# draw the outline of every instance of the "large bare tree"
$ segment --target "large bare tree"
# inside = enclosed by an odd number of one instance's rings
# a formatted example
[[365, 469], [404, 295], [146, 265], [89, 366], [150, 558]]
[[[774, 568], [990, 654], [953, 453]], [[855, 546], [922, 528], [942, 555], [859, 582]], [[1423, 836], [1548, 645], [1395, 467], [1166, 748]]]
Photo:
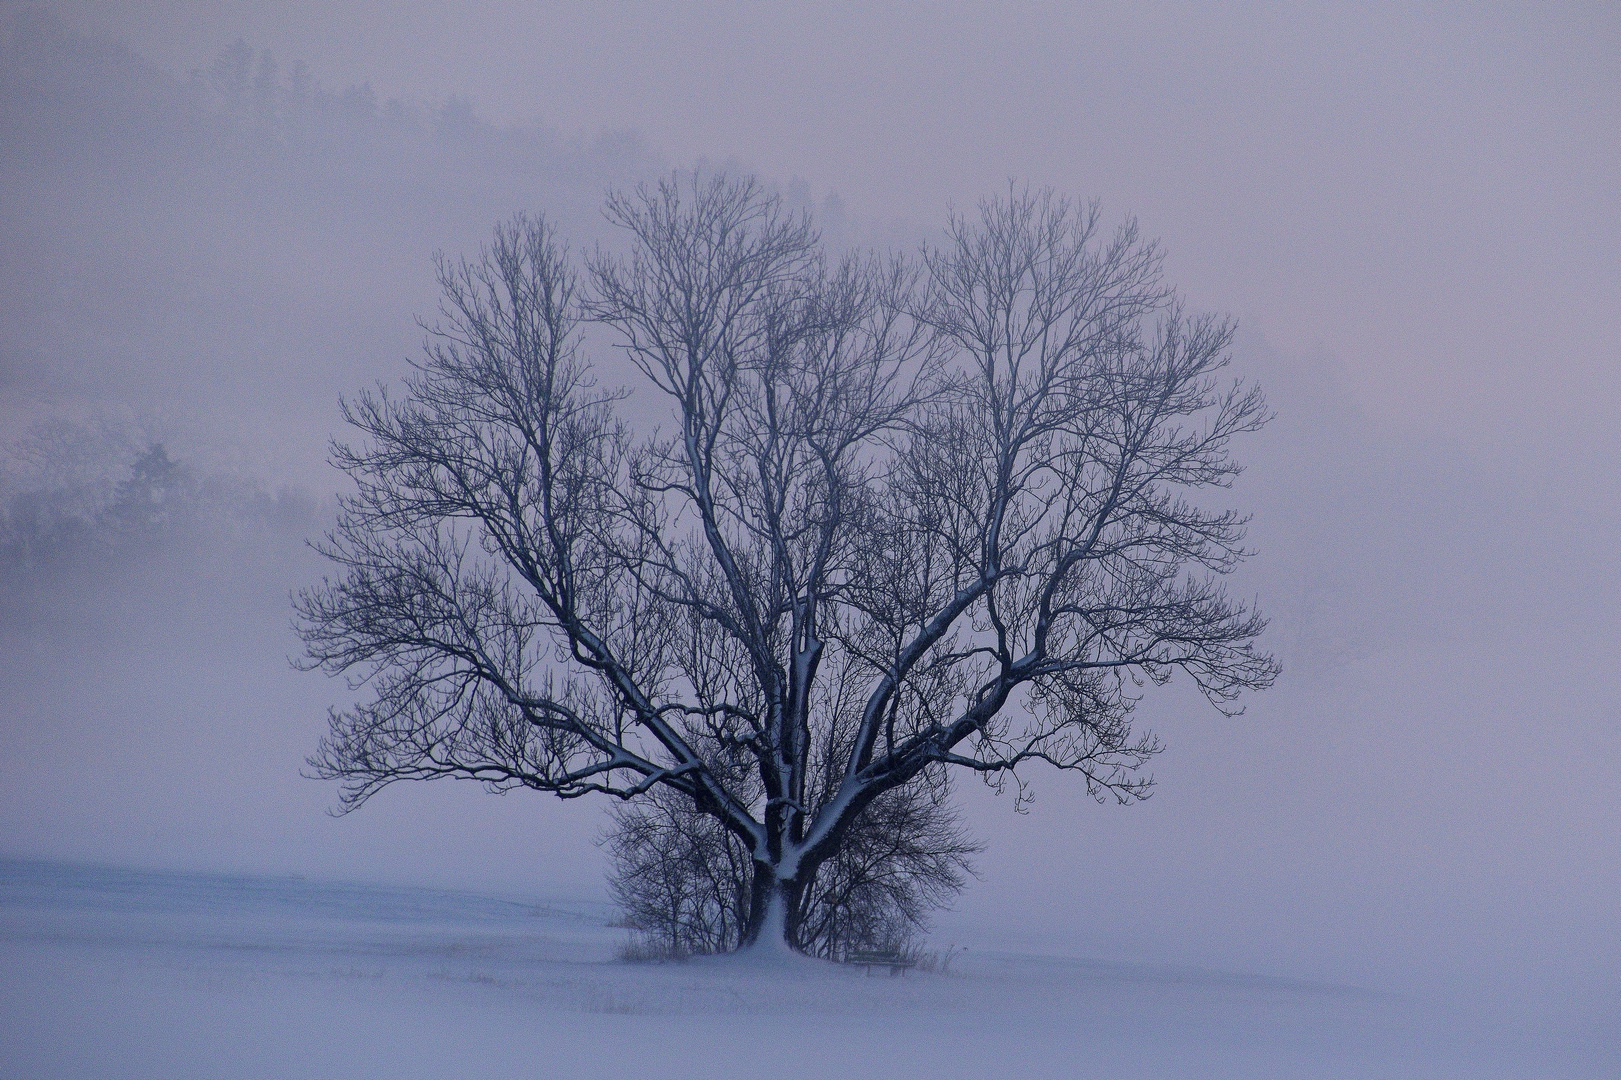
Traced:
[[[827, 257], [811, 224], [747, 179], [680, 177], [607, 200], [606, 214], [625, 231], [628, 253], [575, 260], [543, 219], [515, 218], [475, 262], [441, 262], [442, 315], [401, 394], [378, 390], [344, 406], [361, 439], [334, 452], [356, 486], [324, 548], [340, 572], [299, 599], [310, 664], [365, 680], [371, 696], [333, 721], [314, 763], [351, 808], [396, 779], [460, 777], [561, 795], [674, 793], [735, 837], [751, 859], [745, 944], [798, 947], [808, 892], [885, 794], [960, 767], [1024, 792], [1024, 770], [1037, 763], [1078, 773], [1092, 795], [1130, 800], [1147, 789], [1140, 767], [1158, 745], [1130, 731], [1137, 687], [1183, 673], [1221, 710], [1275, 678], [1275, 662], [1255, 645], [1264, 622], [1219, 584], [1243, 556], [1243, 518], [1207, 498], [1237, 474], [1229, 444], [1266, 419], [1260, 391], [1222, 377], [1232, 325], [1186, 314], [1163, 281], [1159, 252], [1129, 224], [1106, 234], [1095, 207], [1018, 189], [947, 222], [943, 242], [914, 261]], [[626, 393], [599, 387], [581, 331], [589, 324], [609, 330], [643, 384], [637, 407], [667, 417], [655, 431], [634, 431], [619, 419]]]
[[[855, 820], [836, 852], [823, 861], [800, 893], [795, 944], [809, 955], [841, 960], [854, 952], [906, 952], [933, 912], [961, 891], [972, 871], [971, 857], [983, 848], [968, 837], [950, 800], [949, 775], [937, 765], [917, 781], [885, 791]], [[651, 955], [668, 956], [721, 952], [736, 948], [748, 931], [754, 865], [749, 848], [679, 791], [659, 785], [642, 797], [616, 806], [603, 843], [610, 858], [609, 885], [629, 927], [639, 934], [637, 946]], [[734, 777], [742, 787], [749, 777]]]

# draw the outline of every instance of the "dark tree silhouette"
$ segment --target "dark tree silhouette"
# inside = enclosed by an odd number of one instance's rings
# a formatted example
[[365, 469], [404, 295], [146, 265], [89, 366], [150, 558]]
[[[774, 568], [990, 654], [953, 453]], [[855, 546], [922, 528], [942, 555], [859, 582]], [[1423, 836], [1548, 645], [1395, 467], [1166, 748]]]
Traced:
[[[1186, 314], [1162, 280], [1159, 252], [1129, 224], [1103, 237], [1096, 207], [1017, 190], [948, 221], [944, 241], [915, 264], [871, 258], [828, 259], [811, 225], [746, 179], [679, 177], [606, 203], [630, 242], [628, 255], [591, 257], [581, 271], [544, 221], [517, 217], [476, 262], [440, 262], [443, 314], [402, 394], [369, 393], [343, 408], [362, 440], [334, 452], [356, 485], [325, 548], [339, 574], [299, 599], [309, 663], [366, 680], [370, 698], [339, 714], [313, 763], [353, 807], [394, 780], [451, 776], [558, 794], [679, 799], [733, 837], [750, 862], [742, 942], [803, 947], [812, 892], [893, 794], [955, 766], [1022, 789], [1024, 768], [1039, 763], [1077, 773], [1094, 796], [1132, 800], [1150, 783], [1139, 769], [1158, 744], [1130, 731], [1137, 686], [1184, 672], [1218, 709], [1274, 680], [1275, 662], [1254, 644], [1264, 622], [1219, 585], [1242, 557], [1243, 518], [1193, 497], [1236, 476], [1229, 443], [1266, 419], [1260, 391], [1221, 378], [1232, 325]], [[616, 417], [623, 394], [597, 386], [580, 332], [586, 319], [608, 329], [668, 417], [665, 428], [637, 434]]]
[[[931, 912], [959, 893], [971, 871], [970, 858], [982, 848], [968, 837], [949, 801], [949, 776], [938, 766], [916, 781], [884, 793], [857, 819], [838, 851], [824, 862], [802, 892], [795, 918], [798, 947], [812, 955], [838, 960], [858, 951], [903, 952], [926, 923]], [[616, 808], [604, 843], [611, 860], [610, 888], [627, 921], [653, 955], [675, 956], [728, 951], [742, 943], [748, 927], [753, 870], [750, 851], [740, 839], [680, 792], [662, 785]], [[752, 785], [750, 776], [729, 778], [745, 791]]]

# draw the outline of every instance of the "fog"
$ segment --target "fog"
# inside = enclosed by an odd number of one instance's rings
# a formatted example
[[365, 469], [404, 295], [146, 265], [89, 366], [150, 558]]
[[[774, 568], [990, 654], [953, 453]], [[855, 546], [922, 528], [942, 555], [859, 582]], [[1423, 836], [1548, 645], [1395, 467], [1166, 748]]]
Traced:
[[[968, 783], [958, 790], [986, 854], [939, 935], [1072, 957], [1184, 964], [1387, 988], [1438, 987], [1520, 994], [1613, 1017], [1621, 933], [1621, 664], [1617, 633], [1621, 520], [1621, 17], [1602, 4], [1482, 15], [1471, 8], [1028, 6], [795, 5], [289, 5], [217, 2], [0, 4], [0, 421], [8, 505], [114, 505], [137, 454], [158, 441], [186, 471], [187, 499], [164, 520], [113, 536], [6, 549], [0, 637], [0, 855], [602, 896], [601, 806], [520, 793], [494, 799], [468, 784], [399, 785], [340, 819], [334, 790], [299, 773], [347, 686], [292, 669], [289, 592], [324, 572], [303, 541], [320, 533], [341, 479], [323, 464], [340, 396], [401, 375], [435, 303], [432, 253], [473, 253], [495, 222], [518, 210], [545, 211], [581, 246], [611, 241], [596, 209], [605, 190], [701, 163], [751, 171], [818, 216], [833, 243], [916, 249], [945, 216], [1015, 179], [1100, 199], [1112, 221], [1131, 214], [1166, 246], [1168, 275], [1195, 309], [1231, 312], [1242, 324], [1234, 366], [1263, 384], [1278, 419], [1239, 451], [1251, 467], [1232, 495], [1255, 519], [1240, 591], [1257, 596], [1285, 677], [1229, 720], [1177, 685], [1145, 695], [1139, 722], [1165, 739], [1154, 798], [1136, 807], [1096, 806], [1063, 777], [1038, 774], [1030, 814]], [[249, 53], [241, 97], [227, 78], [238, 39]]]

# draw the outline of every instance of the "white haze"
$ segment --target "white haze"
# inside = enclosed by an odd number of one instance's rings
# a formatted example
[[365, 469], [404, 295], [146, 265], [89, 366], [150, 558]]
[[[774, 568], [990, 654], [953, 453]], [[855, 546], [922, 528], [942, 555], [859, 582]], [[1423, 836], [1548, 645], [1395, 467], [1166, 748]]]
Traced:
[[[12, 572], [0, 626], [0, 855], [601, 896], [600, 807], [445, 783], [392, 789], [351, 817], [326, 817], [335, 793], [298, 773], [345, 686], [290, 670], [287, 592], [322, 572], [300, 541], [317, 531], [338, 478], [322, 465], [339, 395], [400, 375], [434, 303], [432, 252], [472, 253], [495, 221], [521, 209], [547, 212], [584, 245], [606, 238], [595, 210], [603, 190], [704, 160], [753, 170], [822, 217], [836, 241], [914, 247], [946, 212], [1018, 179], [1100, 199], [1166, 242], [1169, 274], [1196, 307], [1239, 317], [1238, 369], [1266, 386], [1279, 419], [1242, 451], [1252, 465], [1233, 497], [1255, 514], [1253, 559], [1240, 583], [1268, 611], [1285, 678], [1231, 721], [1175, 688], [1146, 694], [1140, 720], [1165, 738], [1155, 797], [1139, 807], [1094, 806], [1061, 777], [1040, 776], [1029, 816], [965, 782], [960, 794], [988, 852], [939, 936], [1061, 955], [1563, 1002], [1613, 1018], [1621, 926], [1621, 663], [1616, 620], [1621, 594], [1621, 228], [1621, 20], [1602, 4], [1481, 16], [1469, 8], [1223, 7], [913, 7], [184, 3], [0, 5], [5, 15], [0, 144], [0, 434], [11, 440], [50, 417], [150, 430], [200, 474], [302, 493], [297, 513], [101, 565]], [[239, 37], [289, 68], [301, 60], [334, 97], [364, 82], [376, 93], [375, 117], [331, 114], [304, 134], [259, 138], [191, 79]], [[36, 482], [14, 461], [11, 488]]]

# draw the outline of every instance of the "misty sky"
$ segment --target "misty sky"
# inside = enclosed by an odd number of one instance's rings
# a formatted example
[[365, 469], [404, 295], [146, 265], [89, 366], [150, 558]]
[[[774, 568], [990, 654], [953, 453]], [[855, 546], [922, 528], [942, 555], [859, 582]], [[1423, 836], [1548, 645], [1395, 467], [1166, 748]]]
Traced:
[[[42, 418], [136, 415], [198, 467], [329, 497], [338, 479], [321, 465], [340, 395], [399, 374], [434, 303], [431, 253], [473, 251], [495, 221], [519, 209], [548, 211], [585, 245], [605, 236], [594, 210], [604, 189], [703, 161], [750, 169], [816, 209], [840, 241], [913, 248], [956, 206], [1019, 180], [1096, 198], [1166, 244], [1169, 276], [1196, 309], [1230, 311], [1243, 325], [1235, 363], [1267, 387], [1280, 418], [1239, 454], [1255, 464], [1233, 497], [1254, 512], [1257, 555], [1241, 583], [1269, 611], [1286, 678], [1232, 722], [1174, 690], [1146, 698], [1141, 718], [1168, 742], [1154, 799], [1136, 808], [1099, 807], [1048, 776], [1027, 819], [965, 783], [970, 823], [991, 845], [949, 926], [1002, 926], [1002, 939], [1063, 952], [1398, 980], [1403, 972], [1542, 971], [1614, 984], [1621, 887], [1621, 652], [1617, 639], [1621, 458], [1621, 16], [1613, 5], [1570, 4], [1480, 15], [1475, 5], [1019, 5], [289, 4], [172, 1], [0, 4], [5, 20], [31, 10], [77, 44], [13, 34], [0, 185], [0, 436], [17, 439]], [[600, 889], [595, 808], [445, 785], [389, 792], [349, 819], [323, 817], [333, 793], [296, 775], [344, 686], [291, 671], [286, 592], [321, 571], [288, 530], [38, 588], [28, 610], [0, 612], [8, 653], [0, 672], [0, 853], [546, 889]], [[238, 38], [337, 92], [365, 83], [404, 115], [262, 146], [167, 101]], [[451, 95], [472, 104], [468, 133], [436, 120]], [[113, 65], [93, 42], [128, 47]]]
[[1517, 12], [1482, 12], [1483, 5], [1245, 4], [299, 4], [211, 2], [57, 4], [71, 24], [115, 35], [173, 71], [197, 66], [238, 35], [339, 85], [368, 79], [381, 94], [435, 100], [461, 94], [492, 119], [587, 133], [639, 132], [672, 162], [733, 158], [776, 178], [801, 177], [868, 220], [933, 222], [947, 202], [969, 202], [1013, 177], [1062, 187], [1136, 214], [1170, 247], [1173, 274], [1200, 303], [1239, 314], [1285, 351], [1330, 351], [1362, 403], [1405, 419], [1513, 416], [1528, 401], [1552, 410], [1616, 407], [1615, 365], [1621, 330], [1617, 177], [1621, 172], [1621, 16], [1611, 4], [1526, 5]]

